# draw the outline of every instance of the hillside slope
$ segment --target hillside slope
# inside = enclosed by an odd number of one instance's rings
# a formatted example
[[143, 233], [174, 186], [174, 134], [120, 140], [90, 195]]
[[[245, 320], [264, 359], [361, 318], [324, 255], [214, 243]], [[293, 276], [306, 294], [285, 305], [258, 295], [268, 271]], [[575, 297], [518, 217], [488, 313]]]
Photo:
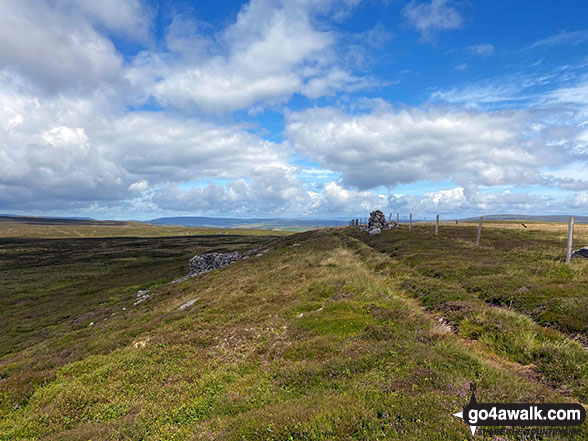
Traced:
[[[500, 271], [517, 278], [512, 287], [534, 274], [533, 283], [574, 284], [575, 301], [584, 301], [587, 267], [584, 261], [565, 266], [557, 255], [560, 233], [544, 233], [530, 239], [513, 230], [488, 230], [480, 249], [473, 248], [468, 240], [473, 227], [452, 227], [435, 239], [425, 226], [416, 226], [412, 232], [390, 230], [370, 239], [350, 228], [323, 230], [274, 239], [269, 252], [176, 285], [156, 287], [154, 296], [139, 305], [88, 329], [86, 344], [91, 354], [80, 360], [43, 373], [42, 379], [28, 393], [18, 395], [19, 373], [13, 370], [0, 385], [0, 440], [110, 440], [114, 439], [173, 440], [325, 440], [329, 439], [388, 440], [463, 440], [469, 436], [468, 427], [450, 414], [461, 410], [468, 400], [470, 381], [478, 384], [478, 399], [487, 402], [538, 402], [587, 401], [588, 353], [571, 335], [577, 328], [562, 324], [565, 308], [557, 320], [542, 321], [527, 313], [527, 302], [506, 308], [504, 302], [486, 298], [483, 281], [500, 281]], [[520, 258], [513, 267], [496, 259], [529, 254], [534, 258], [525, 268]], [[586, 439], [588, 432], [584, 424], [580, 434], [550, 439]], [[480, 434], [476, 439], [493, 439]], [[495, 279], [482, 279], [494, 273]]]

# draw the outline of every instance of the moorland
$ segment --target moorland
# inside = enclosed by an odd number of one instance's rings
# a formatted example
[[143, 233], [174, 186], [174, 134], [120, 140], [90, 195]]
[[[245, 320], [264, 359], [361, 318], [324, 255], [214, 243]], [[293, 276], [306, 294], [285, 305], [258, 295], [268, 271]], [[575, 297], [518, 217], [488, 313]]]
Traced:
[[[485, 225], [479, 248], [474, 246], [476, 223], [442, 224], [438, 235], [425, 223], [369, 236], [349, 226], [292, 234], [218, 230], [155, 233], [158, 226], [141, 237], [115, 232], [117, 225], [97, 237], [76, 226], [63, 238], [50, 226], [20, 227], [22, 231], [0, 239], [0, 440], [462, 440], [470, 438], [468, 426], [454, 416], [469, 400], [469, 383], [476, 382], [478, 400], [488, 402], [588, 402], [588, 261], [564, 262], [565, 224], [494, 222]], [[187, 272], [187, 260], [196, 253], [249, 249], [262, 244], [271, 251], [176, 284], [169, 283]], [[587, 439], [586, 423], [574, 435], [555, 433], [546, 439]], [[588, 245], [588, 226], [576, 226], [576, 244]], [[136, 292], [149, 289], [152, 296], [135, 306]], [[497, 439], [479, 431], [475, 439]]]

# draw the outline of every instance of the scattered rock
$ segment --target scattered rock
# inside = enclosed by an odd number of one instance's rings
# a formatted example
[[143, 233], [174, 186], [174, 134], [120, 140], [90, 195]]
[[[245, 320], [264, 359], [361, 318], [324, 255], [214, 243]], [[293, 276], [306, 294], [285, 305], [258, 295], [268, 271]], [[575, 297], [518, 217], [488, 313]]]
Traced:
[[13, 408], [14, 410], [18, 410], [19, 408], [19, 404], [17, 404], [19, 403], [15, 404]]
[[524, 293], [530, 291], [530, 288], [526, 286], [524, 286], [520, 288], [516, 291], [519, 293]]
[[177, 284], [183, 282], [187, 280], [191, 277], [191, 275], [187, 275], [177, 279], [176, 279], [169, 283], [172, 284]]
[[571, 256], [573, 258], [583, 258], [588, 259], [588, 247], [583, 247], [574, 251], [573, 252]]
[[369, 236], [379, 234], [381, 233], [381, 229], [379, 228], [373, 228], [368, 231]]
[[193, 299], [183, 304], [179, 307], [179, 310], [182, 311], [191, 306], [197, 301], [197, 299]]
[[90, 327], [94, 325], [94, 322], [93, 321], [89, 323], [91, 324], [87, 325]]
[[264, 249], [260, 251], [254, 256], [256, 257], [260, 257], [262, 256], [270, 250], [271, 249], [267, 248], [265, 249]]
[[149, 290], [139, 290], [136, 295], [137, 299], [133, 304], [134, 307], [152, 296], [152, 294], [149, 294]]

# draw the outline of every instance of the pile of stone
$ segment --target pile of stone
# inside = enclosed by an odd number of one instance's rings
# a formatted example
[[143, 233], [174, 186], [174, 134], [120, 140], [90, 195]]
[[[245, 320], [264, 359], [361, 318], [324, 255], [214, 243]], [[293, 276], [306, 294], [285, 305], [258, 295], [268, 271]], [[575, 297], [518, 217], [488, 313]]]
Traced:
[[174, 283], [178, 283], [196, 275], [206, 273], [213, 270], [224, 267], [237, 261], [247, 259], [251, 257], [261, 257], [271, 249], [260, 245], [242, 254], [237, 251], [230, 253], [209, 253], [195, 256], [189, 261], [190, 269], [189, 275], [171, 282]]
[[583, 258], [588, 259], [588, 247], [584, 247], [573, 251], [573, 252], [571, 256], [573, 258]]
[[366, 232], [370, 235], [380, 234], [383, 229], [388, 229], [397, 228], [398, 226], [395, 221], [387, 222], [384, 213], [380, 210], [376, 210], [372, 212], [371, 211], [367, 226], [366, 225], [360, 226], [360, 231]]
[[205, 273], [215, 269], [224, 267], [242, 258], [242, 254], [236, 251], [231, 253], [209, 253], [195, 256], [189, 261], [190, 265], [190, 276]]

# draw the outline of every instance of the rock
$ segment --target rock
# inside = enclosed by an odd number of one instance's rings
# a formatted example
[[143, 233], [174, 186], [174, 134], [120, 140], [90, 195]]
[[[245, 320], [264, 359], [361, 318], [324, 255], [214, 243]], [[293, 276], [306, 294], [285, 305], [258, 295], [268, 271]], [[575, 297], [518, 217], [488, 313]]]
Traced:
[[372, 212], [371, 211], [368, 223], [369, 224], [360, 226], [359, 230], [363, 232], [367, 232], [371, 235], [379, 234], [382, 230], [387, 229], [397, 228], [398, 227], [397, 223], [393, 221], [387, 223], [384, 213], [380, 210], [376, 210]]
[[373, 227], [380, 228], [387, 225], [386, 218], [384, 214], [381, 210], [376, 210], [370, 213], [370, 217], [368, 221], [368, 227]]
[[197, 301], [197, 299], [193, 299], [183, 304], [179, 307], [179, 310], [182, 311], [191, 306]]
[[135, 306], [146, 300], [152, 296], [152, 294], [148, 293], [151, 291], [147, 290], [139, 290], [136, 295], [137, 299], [133, 304], [133, 306]]
[[218, 268], [221, 268], [241, 259], [242, 255], [238, 252], [231, 253], [210, 253], [194, 256], [190, 261], [190, 274], [191, 276], [208, 272]]
[[573, 252], [571, 256], [573, 258], [583, 258], [588, 259], [588, 247], [583, 247], [574, 251]]

